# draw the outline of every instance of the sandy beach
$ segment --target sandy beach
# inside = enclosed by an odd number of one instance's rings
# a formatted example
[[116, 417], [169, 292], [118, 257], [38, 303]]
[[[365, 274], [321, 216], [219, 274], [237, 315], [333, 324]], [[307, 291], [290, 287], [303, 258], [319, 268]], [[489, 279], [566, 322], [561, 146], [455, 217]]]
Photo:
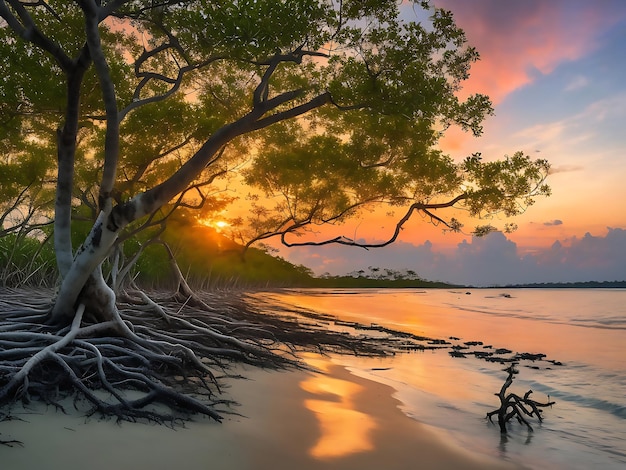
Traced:
[[419, 468], [438, 469], [504, 469], [517, 467], [474, 454], [469, 450], [456, 448], [426, 427], [402, 413], [390, 387], [351, 375], [346, 369], [327, 360], [308, 358], [321, 372], [293, 371], [266, 371], [248, 367], [241, 370], [246, 379], [230, 379], [227, 394], [242, 404], [235, 409], [243, 416], [227, 416], [222, 424], [200, 419], [176, 429], [150, 424], [117, 423], [58, 413], [50, 409], [45, 413], [19, 414], [25, 421], [0, 422], [0, 432], [3, 439], [18, 439], [24, 442], [24, 448], [0, 446], [0, 459], [3, 468], [14, 470], [41, 468], [73, 470], [87, 467], [93, 470], [149, 468], [153, 470], [168, 469], [256, 469], [297, 468], [301, 470], [324, 468], [361, 470], [370, 468], [401, 469]]

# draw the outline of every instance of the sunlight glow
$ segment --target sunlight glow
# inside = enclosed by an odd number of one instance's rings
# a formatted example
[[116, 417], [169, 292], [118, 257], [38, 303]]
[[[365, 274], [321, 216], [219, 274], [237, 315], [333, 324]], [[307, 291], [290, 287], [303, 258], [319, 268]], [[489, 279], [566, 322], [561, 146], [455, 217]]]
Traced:
[[227, 222], [220, 220], [221, 221], [217, 221], [214, 223], [215, 227], [219, 228], [220, 229], [227, 227], [229, 225], [228, 222]]
[[208, 218], [203, 218], [205, 219], [199, 219], [197, 220], [199, 224], [215, 229], [218, 233], [229, 226], [230, 224], [224, 220]]

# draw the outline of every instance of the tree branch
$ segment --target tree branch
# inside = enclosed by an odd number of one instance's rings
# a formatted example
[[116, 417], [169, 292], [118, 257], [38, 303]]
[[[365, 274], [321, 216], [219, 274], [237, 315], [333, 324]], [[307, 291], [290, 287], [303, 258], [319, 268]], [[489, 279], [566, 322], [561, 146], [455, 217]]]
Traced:
[[[142, 72], [137, 77], [143, 77], [135, 89], [133, 96], [133, 101], [120, 111], [119, 116], [120, 122], [131, 111], [147, 104], [163, 101], [177, 92], [180, 88], [184, 78], [187, 73], [204, 68], [212, 63], [225, 58], [220, 56], [215, 56], [199, 63], [179, 68], [178, 74], [176, 78], [171, 78], [158, 73]], [[140, 98], [141, 92], [146, 85], [151, 81], [149, 80], [160, 80], [172, 85], [171, 88], [164, 93], [145, 98]]]
[[462, 194], [449, 201], [442, 203], [415, 203], [410, 206], [403, 217], [396, 224], [393, 234], [385, 241], [377, 243], [365, 243], [357, 242], [349, 237], [341, 236], [335, 237], [331, 239], [320, 241], [296, 242], [288, 242], [286, 239], [287, 234], [292, 230], [275, 233], [274, 235], [280, 234], [282, 244], [288, 247], [303, 246], [320, 246], [332, 244], [338, 244], [350, 246], [354, 246], [366, 249], [373, 248], [381, 248], [389, 245], [396, 241], [404, 226], [416, 211], [421, 211], [433, 219], [451, 228], [453, 228], [448, 222], [432, 213], [430, 210], [450, 207], [467, 198], [467, 194]]
[[[278, 122], [297, 117], [319, 107], [331, 102], [331, 96], [328, 91], [313, 98], [309, 101], [303, 104], [284, 111], [278, 112], [265, 118], [258, 119], [251, 127], [251, 130], [260, 130]], [[285, 102], [298, 96], [302, 92], [298, 90], [280, 95], [266, 102], [266, 108], [261, 115], [265, 114], [269, 109], [274, 109]]]
[[[18, 0], [0, 0], [0, 17], [4, 18], [10, 28], [25, 40], [37, 46], [41, 49], [51, 54], [65, 73], [73, 69], [73, 62], [69, 56], [64, 52], [58, 44], [46, 36], [39, 30], [22, 2]], [[19, 17], [19, 19], [9, 10], [6, 4], [7, 2], [12, 7]]]
[[258, 63], [260, 65], [266, 65], [268, 66], [259, 84], [256, 88], [253, 94], [253, 104], [255, 107], [268, 100], [269, 93], [269, 81], [279, 65], [285, 62], [292, 62], [298, 64], [300, 64], [305, 56], [324, 57], [328, 58], [328, 54], [310, 51], [304, 51], [301, 46], [292, 52], [287, 54], [277, 54], [266, 60]]

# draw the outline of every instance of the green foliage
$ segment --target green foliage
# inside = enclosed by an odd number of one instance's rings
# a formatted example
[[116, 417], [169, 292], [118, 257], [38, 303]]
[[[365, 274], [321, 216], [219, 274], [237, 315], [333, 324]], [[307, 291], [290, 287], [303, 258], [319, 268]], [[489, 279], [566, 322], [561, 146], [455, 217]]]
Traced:
[[40, 239], [20, 234], [8, 234], [0, 238], [0, 285], [5, 287], [30, 286], [53, 286], [56, 280], [56, 264], [54, 250], [51, 242], [48, 238]]
[[[125, 196], [130, 198], [136, 191], [149, 189], [163, 180], [164, 176], [170, 174], [180, 166], [181, 155], [170, 151], [194, 134], [196, 116], [193, 107], [181, 93], [171, 99], [163, 102], [152, 103], [140, 108], [129, 115], [122, 125], [121, 132], [121, 147], [120, 151], [125, 157], [120, 165], [120, 171], [129, 176], [127, 181], [119, 185], [126, 192]], [[146, 139], [145, 130], [150, 129], [150, 137]]]
[[464, 174], [468, 187], [466, 191], [467, 197], [467, 204], [472, 215], [489, 214], [502, 211], [506, 216], [513, 216], [523, 212], [526, 208], [534, 203], [537, 197], [550, 195], [550, 188], [543, 182], [549, 171], [550, 166], [547, 160], [539, 159], [534, 161], [522, 152], [516, 152], [512, 157], [506, 156], [504, 160], [487, 162], [482, 162], [480, 155], [474, 155], [466, 159], [464, 163]]
[[314, 280], [313, 286], [317, 287], [334, 288], [445, 288], [454, 287], [454, 285], [438, 281], [429, 281], [420, 277], [414, 270], [399, 270], [369, 266], [368, 271], [362, 270], [357, 271], [341, 276], [324, 275]]
[[[312, 275], [311, 271], [302, 266], [295, 266], [281, 258], [273, 257], [262, 250], [251, 248], [242, 256], [243, 248], [209, 227], [199, 225], [190, 221], [173, 220], [162, 237], [172, 248], [175, 253], [177, 263], [190, 285], [200, 288], [286, 286], [311, 284]], [[150, 245], [143, 253], [137, 265], [138, 282], [143, 285], [171, 287], [175, 282], [166, 252], [161, 245]]]

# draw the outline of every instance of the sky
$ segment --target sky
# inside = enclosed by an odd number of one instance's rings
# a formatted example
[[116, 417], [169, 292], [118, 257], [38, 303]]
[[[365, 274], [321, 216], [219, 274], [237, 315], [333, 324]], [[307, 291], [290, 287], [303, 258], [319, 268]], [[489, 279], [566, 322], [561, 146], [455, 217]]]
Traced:
[[[552, 188], [552, 197], [541, 199], [525, 213], [508, 221], [515, 222], [519, 228], [512, 234], [495, 233], [477, 239], [469, 233], [446, 234], [422, 220], [415, 220], [408, 224], [397, 243], [386, 248], [367, 251], [359, 248], [334, 246], [280, 249], [280, 255], [294, 263], [307, 266], [317, 274], [343, 274], [373, 266], [384, 268], [414, 270], [423, 278], [478, 286], [499, 285], [512, 283], [626, 280], [626, 0], [434, 0], [435, 5], [452, 11], [458, 24], [465, 30], [469, 43], [477, 48], [482, 58], [471, 70], [471, 76], [464, 86], [464, 93], [485, 93], [492, 99], [496, 114], [484, 122], [484, 134], [478, 139], [453, 129], [440, 143], [441, 148], [458, 160], [479, 150], [485, 158], [500, 158], [520, 150], [532, 156], [548, 159], [553, 167], [548, 182]], [[393, 224], [379, 223], [375, 228], [356, 220], [353, 227], [355, 238], [381, 238], [392, 229]], [[412, 13], [408, 8], [404, 13], [410, 18]]]

